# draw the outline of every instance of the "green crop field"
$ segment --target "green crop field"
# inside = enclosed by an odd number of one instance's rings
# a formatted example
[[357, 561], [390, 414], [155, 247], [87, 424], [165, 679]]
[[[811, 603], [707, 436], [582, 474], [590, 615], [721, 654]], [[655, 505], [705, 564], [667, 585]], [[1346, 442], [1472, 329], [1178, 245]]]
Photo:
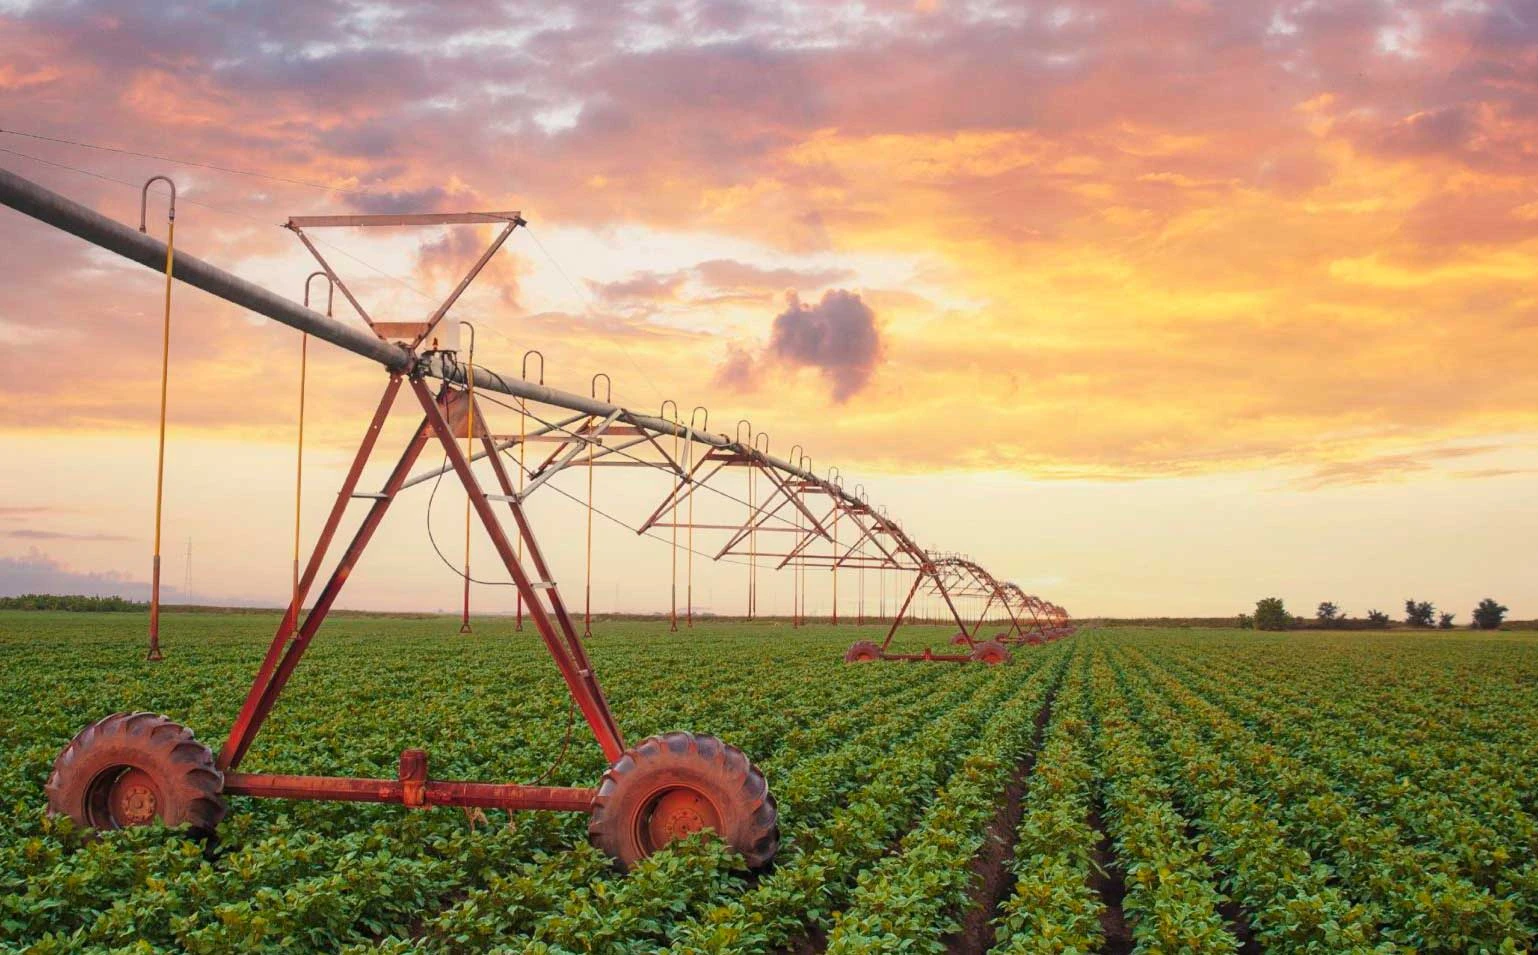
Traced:
[[[142, 663], [143, 618], [136, 614], [0, 613], [0, 805], [0, 948], [25, 951], [830, 952], [1525, 952], [1538, 922], [1538, 640], [1522, 635], [1454, 633], [1302, 634], [1136, 629], [1089, 631], [1044, 647], [1020, 647], [1008, 666], [839, 662], [856, 629], [710, 622], [678, 635], [655, 623], [604, 622], [592, 644], [597, 671], [629, 740], [678, 727], [716, 734], [746, 750], [766, 772], [780, 807], [783, 847], [772, 871], [751, 877], [708, 838], [673, 845], [621, 876], [587, 843], [584, 817], [233, 798], [215, 849], [159, 830], [125, 830], [91, 838], [45, 815], [43, 786], [57, 752], [84, 724], [117, 710], [159, 710], [185, 723], [217, 749], [240, 704], [274, 621], [255, 615], [170, 615], [165, 624], [166, 662]], [[402, 747], [427, 748], [434, 777], [593, 786], [604, 764], [580, 720], [563, 761], [569, 699], [538, 639], [497, 618], [460, 637], [455, 620], [368, 617], [329, 622], [241, 768], [259, 771], [393, 777]]]

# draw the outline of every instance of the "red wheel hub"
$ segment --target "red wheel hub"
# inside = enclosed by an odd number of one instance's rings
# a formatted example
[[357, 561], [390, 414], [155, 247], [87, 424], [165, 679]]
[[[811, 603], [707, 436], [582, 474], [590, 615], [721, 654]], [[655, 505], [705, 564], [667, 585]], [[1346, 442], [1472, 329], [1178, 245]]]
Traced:
[[703, 794], [689, 787], [673, 787], [664, 790], [651, 801], [649, 810], [641, 823], [641, 834], [649, 852], [654, 851], [671, 842], [708, 828], [719, 831], [720, 819], [716, 808]]
[[156, 817], [159, 807], [159, 797], [152, 779], [148, 773], [136, 768], [130, 768], [121, 774], [112, 782], [106, 799], [108, 812], [118, 827], [147, 825]]

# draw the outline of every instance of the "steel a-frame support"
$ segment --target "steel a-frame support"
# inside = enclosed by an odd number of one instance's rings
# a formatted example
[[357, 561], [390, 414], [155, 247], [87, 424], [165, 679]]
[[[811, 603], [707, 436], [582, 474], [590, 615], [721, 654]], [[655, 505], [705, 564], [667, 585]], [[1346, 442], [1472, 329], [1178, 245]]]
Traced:
[[927, 646], [922, 653], [894, 653], [890, 651], [891, 642], [906, 618], [908, 610], [926, 580], [930, 582], [943, 601], [958, 629], [957, 636], [962, 638], [969, 651], [973, 648], [973, 642], [968, 625], [963, 618], [942, 578], [936, 565], [926, 558], [921, 563], [906, 596], [894, 617], [884, 640], [880, 646], [882, 658], [896, 660], [926, 660], [950, 662], [968, 662], [972, 660], [971, 653], [935, 653]]
[[[406, 379], [424, 414], [380, 492], [358, 492], [357, 485], [403, 383], [401, 374], [392, 374], [307, 564], [298, 591], [270, 645], [216, 764], [226, 775], [224, 793], [289, 798], [324, 798], [372, 801], [403, 801], [411, 789], [393, 789], [395, 781], [306, 776], [274, 776], [235, 772], [249, 748], [424, 449], [435, 438], [461, 482], [483, 526], [524, 601], [532, 619], [576, 703], [610, 764], [625, 752], [623, 738], [516, 495], [513, 482], [489, 433], [481, 436], [500, 494], [488, 494], [476, 477], [446, 415], [452, 391], [446, 386], [435, 396], [420, 377]], [[429, 781], [428, 800], [436, 804], [527, 809], [587, 810], [593, 790], [508, 784]], [[312, 607], [296, 629], [288, 624], [299, 616], [349, 503], [358, 498], [373, 502]], [[526, 571], [494, 506], [494, 500], [507, 503], [536, 577]]]

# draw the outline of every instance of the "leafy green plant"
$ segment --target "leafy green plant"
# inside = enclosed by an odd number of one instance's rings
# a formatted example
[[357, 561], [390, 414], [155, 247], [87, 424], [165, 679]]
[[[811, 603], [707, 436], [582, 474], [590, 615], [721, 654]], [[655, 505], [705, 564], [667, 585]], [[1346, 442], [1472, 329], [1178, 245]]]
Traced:
[[1418, 627], [1432, 627], [1436, 611], [1433, 604], [1424, 601], [1418, 602], [1409, 598], [1405, 603], [1405, 621], [1407, 625]]
[[1479, 629], [1490, 630], [1499, 629], [1509, 608], [1488, 597], [1483, 599], [1473, 612], [1474, 625]]
[[1293, 623], [1293, 619], [1287, 611], [1281, 598], [1271, 597], [1262, 599], [1257, 602], [1254, 618], [1255, 628], [1259, 630], [1280, 631], [1289, 629]]
[[[158, 828], [88, 835], [43, 812], [42, 784], [59, 749], [82, 725], [110, 711], [145, 708], [174, 714], [212, 740], [230, 723], [273, 621], [256, 615], [167, 615], [164, 664], [142, 662], [142, 615], [0, 610], [0, 805], [0, 947], [31, 952], [288, 952], [773, 953], [826, 942], [830, 951], [936, 951], [981, 902], [972, 871], [1010, 779], [1030, 760], [1001, 900], [986, 912], [1000, 953], [1091, 953], [1106, 945], [1101, 922], [1118, 900], [1100, 893], [1102, 865], [1126, 884], [1120, 905], [1138, 951], [1231, 951], [1243, 921], [1262, 950], [1281, 953], [1512, 952], [1532, 950], [1538, 918], [1538, 824], [1528, 783], [1538, 772], [1538, 646], [1520, 636], [1297, 632], [1282, 642], [1220, 629], [1135, 628], [1093, 632], [1017, 653], [1009, 667], [838, 664], [853, 628], [730, 624], [681, 642], [656, 625], [609, 620], [592, 650], [621, 723], [632, 738], [681, 726], [716, 734], [746, 748], [769, 774], [781, 811], [784, 850], [774, 870], [749, 879], [716, 841], [695, 837], [620, 875], [587, 841], [581, 814], [489, 812], [473, 824], [456, 810], [235, 798], [217, 852]], [[591, 785], [604, 766], [598, 748], [576, 742], [561, 762], [568, 698], [537, 641], [497, 620], [478, 621], [474, 641], [445, 619], [344, 618], [328, 624], [245, 764], [254, 771], [390, 776], [402, 746], [429, 747], [434, 776]]]

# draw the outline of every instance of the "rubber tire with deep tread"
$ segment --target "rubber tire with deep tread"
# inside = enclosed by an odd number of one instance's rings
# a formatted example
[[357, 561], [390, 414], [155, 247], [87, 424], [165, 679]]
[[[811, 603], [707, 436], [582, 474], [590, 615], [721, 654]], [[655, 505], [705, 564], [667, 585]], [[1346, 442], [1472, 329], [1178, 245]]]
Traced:
[[769, 865], [779, 848], [778, 810], [765, 778], [742, 751], [710, 735], [675, 731], [645, 739], [625, 751], [604, 773], [594, 800], [588, 833], [593, 844], [627, 869], [661, 846], [650, 844], [642, 831], [649, 807], [669, 791], [690, 790], [709, 801], [719, 819], [716, 834], [744, 857], [749, 868], [757, 871]]
[[143, 772], [154, 782], [156, 819], [169, 828], [187, 827], [197, 837], [211, 836], [228, 810], [222, 797], [223, 778], [208, 747], [195, 739], [192, 731], [164, 716], [147, 712], [116, 713], [86, 727], [62, 750], [44, 787], [50, 814], [68, 816], [82, 827], [101, 829], [119, 828], [110, 813], [93, 804], [93, 795], [110, 782], [107, 774], [135, 769]]
[[871, 641], [861, 640], [851, 645], [844, 657], [845, 663], [872, 662], [881, 659], [882, 653], [880, 646]]
[[977, 643], [970, 657], [974, 661], [981, 662], [991, 665], [998, 665], [1010, 662], [1011, 655], [1005, 645], [993, 640]]

